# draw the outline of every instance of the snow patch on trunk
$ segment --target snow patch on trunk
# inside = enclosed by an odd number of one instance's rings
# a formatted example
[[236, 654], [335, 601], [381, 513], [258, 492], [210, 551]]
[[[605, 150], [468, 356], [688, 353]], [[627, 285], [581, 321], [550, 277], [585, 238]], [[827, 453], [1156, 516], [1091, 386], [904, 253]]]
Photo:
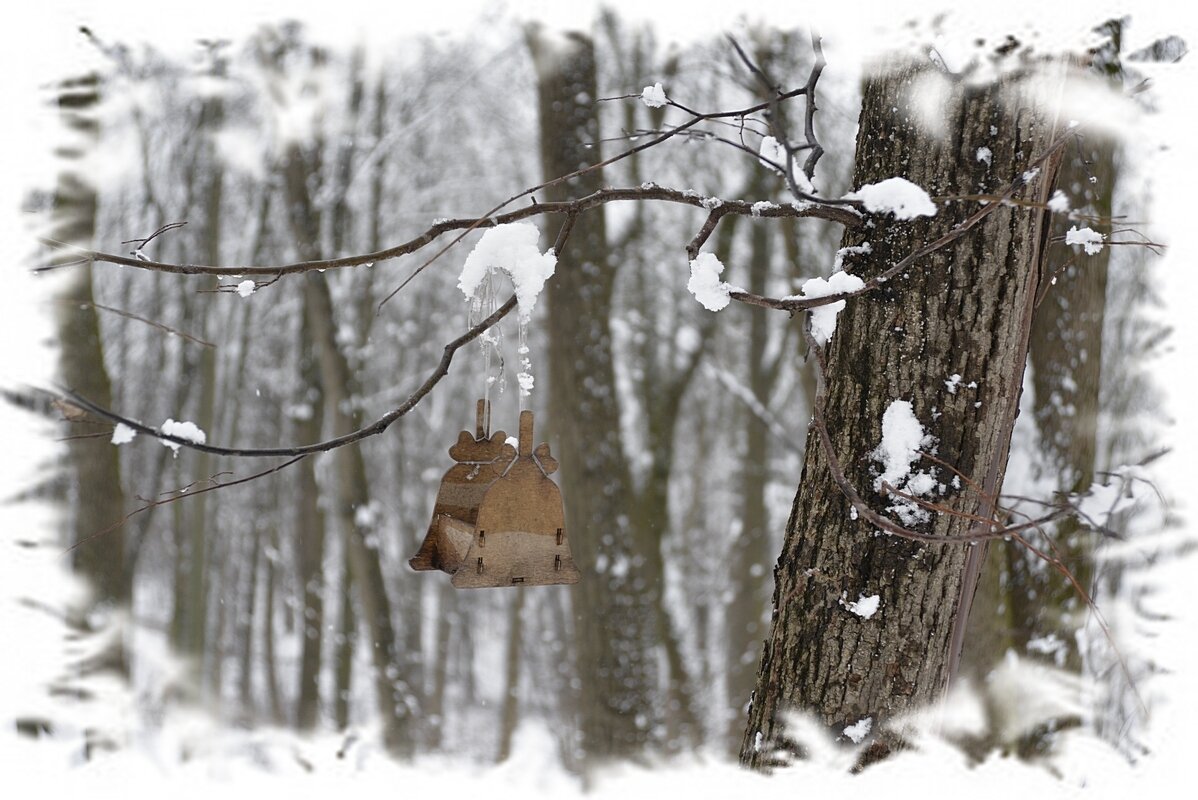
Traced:
[[845, 195], [845, 199], [860, 200], [871, 213], [893, 213], [896, 219], [905, 220], [921, 216], [935, 216], [937, 212], [935, 205], [925, 190], [904, 178], [892, 177], [875, 184], [865, 184], [855, 192]]
[[[913, 471], [911, 466], [919, 459], [922, 449], [933, 453], [937, 439], [926, 432], [915, 415], [912, 404], [908, 401], [896, 400], [887, 407], [882, 420], [882, 440], [870, 454], [871, 458], [881, 464], [882, 470], [875, 480], [873, 489], [880, 494], [886, 494], [886, 486], [917, 497], [924, 497], [936, 488], [935, 470]], [[930, 512], [912, 500], [891, 495], [893, 501], [886, 511], [893, 514], [906, 526], [927, 522], [931, 517]]]

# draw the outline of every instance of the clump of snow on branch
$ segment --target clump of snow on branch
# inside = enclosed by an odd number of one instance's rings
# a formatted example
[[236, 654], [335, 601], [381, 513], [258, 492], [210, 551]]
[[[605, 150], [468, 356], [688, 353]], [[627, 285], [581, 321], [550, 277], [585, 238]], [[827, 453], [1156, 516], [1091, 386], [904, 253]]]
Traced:
[[256, 288], [256, 282], [251, 279], [246, 279], [237, 284], [236, 291], [242, 298], [247, 297], [255, 292]]
[[852, 613], [864, 619], [870, 619], [877, 611], [880, 605], [880, 596], [876, 594], [867, 596], [861, 594], [856, 601], [847, 601], [847, 593], [842, 593], [839, 603]]
[[122, 423], [118, 423], [114, 428], [111, 440], [112, 444], [119, 445], [127, 443], [133, 440], [137, 434], [136, 430]]
[[1054, 193], [1047, 203], [1048, 208], [1055, 213], [1068, 213], [1070, 210], [1070, 205], [1067, 197], [1064, 192], [1058, 189]]
[[518, 305], [518, 317], [523, 324], [529, 321], [539, 295], [547, 279], [555, 273], [556, 257], [552, 250], [542, 253], [538, 248], [539, 230], [529, 223], [512, 223], [497, 226], [486, 231], [467, 257], [459, 278], [459, 288], [469, 301], [490, 270], [498, 269], [507, 273], [513, 281]]
[[1104, 235], [1087, 227], [1079, 228], [1075, 225], [1066, 233], [1065, 240], [1066, 244], [1074, 246], [1081, 245], [1087, 255], [1094, 255], [1100, 252], [1103, 246]]
[[832, 272], [838, 272], [844, 269], [844, 260], [846, 256], [853, 255], [867, 255], [872, 253], [872, 244], [867, 241], [857, 246], [851, 246], [839, 248], [836, 252]]
[[870, 213], [893, 213], [896, 219], [904, 220], [922, 216], [935, 216], [938, 210], [925, 190], [904, 178], [892, 177], [875, 184], [865, 184], [855, 192], [845, 195], [846, 199], [860, 200]]
[[976, 161], [985, 163], [989, 167], [992, 163], [992, 151], [987, 147], [978, 147], [976, 154]]
[[759, 217], [766, 212], [775, 210], [779, 208], [778, 204], [771, 201], [756, 201], [751, 205], [750, 210], [752, 217]]
[[[809, 299], [856, 291], [864, 287], [863, 279], [842, 271], [834, 273], [826, 279], [820, 277], [809, 279], [803, 283], [800, 295], [792, 296], [785, 299]], [[809, 309], [811, 332], [814, 339], [821, 347], [834, 335], [838, 313], [847, 305], [843, 299]]]
[[690, 278], [687, 285], [688, 291], [706, 308], [711, 311], [719, 311], [730, 303], [730, 292], [741, 289], [719, 279], [725, 267], [714, 254], [706, 252], [699, 254], [697, 258], [690, 262]]
[[[788, 161], [786, 148], [773, 136], [764, 136], [759, 149], [759, 155], [774, 171], [784, 174]], [[796, 158], [792, 166], [791, 174], [797, 187], [802, 191], [808, 194], [814, 194], [816, 190], [813, 184], [799, 166]]]
[[872, 716], [867, 716], [852, 725], [848, 726], [843, 729], [843, 734], [855, 744], [860, 744], [872, 729]]
[[[912, 471], [912, 466], [920, 457], [920, 450], [934, 450], [936, 439], [926, 432], [917, 418], [910, 401], [896, 400], [887, 407], [882, 420], [882, 440], [870, 454], [871, 458], [881, 464], [882, 470], [873, 483], [875, 491], [885, 495], [887, 486], [917, 497], [927, 496], [938, 484], [932, 471]], [[893, 501], [886, 511], [894, 514], [906, 527], [930, 520], [930, 512], [913, 501], [892, 495]]]
[[652, 86], [646, 86], [643, 90], [640, 98], [645, 105], [651, 108], [658, 108], [667, 105], [667, 98], [661, 83], [657, 82]]
[[[188, 441], [197, 444], [204, 444], [206, 440], [206, 433], [191, 421], [178, 421], [168, 418], [159, 429], [161, 433]], [[160, 439], [161, 444], [170, 448], [177, 454], [181, 446], [178, 442]]]

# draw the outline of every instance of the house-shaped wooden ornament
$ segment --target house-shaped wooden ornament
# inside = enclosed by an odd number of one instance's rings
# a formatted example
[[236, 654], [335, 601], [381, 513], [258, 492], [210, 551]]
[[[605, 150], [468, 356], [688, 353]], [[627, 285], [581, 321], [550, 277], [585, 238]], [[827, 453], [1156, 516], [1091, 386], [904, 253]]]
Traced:
[[457, 571], [472, 542], [480, 504], [487, 490], [506, 470], [516, 456], [514, 448], [506, 444], [506, 433], [500, 430], [487, 437], [489, 406], [480, 398], [477, 408], [476, 434], [472, 436], [468, 431], [460, 432], [457, 442], [447, 451], [456, 463], [443, 476], [436, 499], [428, 532], [417, 554], [408, 561], [413, 570], [441, 570], [451, 574]]
[[479, 420], [475, 437], [463, 431], [449, 455], [459, 462], [446, 473], [439, 490], [429, 531], [419, 552], [409, 562], [414, 570], [440, 569], [454, 575], [452, 582], [456, 588], [486, 588], [577, 583], [581, 575], [575, 567], [566, 535], [561, 492], [549, 477], [558, 467], [546, 442], [533, 448], [533, 412], [521, 411], [518, 452], [505, 443], [505, 434], [498, 432], [488, 438], [484, 436], [484, 402], [479, 400]]

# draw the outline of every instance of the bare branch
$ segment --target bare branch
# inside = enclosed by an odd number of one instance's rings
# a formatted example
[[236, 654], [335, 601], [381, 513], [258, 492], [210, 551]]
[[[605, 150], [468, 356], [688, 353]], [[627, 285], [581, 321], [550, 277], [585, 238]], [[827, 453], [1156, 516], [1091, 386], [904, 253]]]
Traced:
[[100, 537], [120, 528], [135, 516], [159, 506], [175, 502], [182, 499], [233, 486], [247, 483], [278, 472], [304, 459], [308, 455], [300, 455], [290, 460], [244, 478], [218, 483], [214, 483], [196, 491], [188, 491], [194, 486], [196, 481], [182, 489], [166, 493], [164, 499], [148, 500], [141, 498], [145, 503], [119, 520], [101, 530], [82, 538], [63, 551], [63, 555], [67, 555], [79, 548]]
[[[1027, 183], [1021, 174], [998, 198], [999, 202], [988, 202], [941, 237], [913, 251], [884, 271], [866, 281], [861, 289], [811, 298], [770, 298], [743, 291], [734, 291], [729, 294], [731, 298], [747, 304], [793, 312], [808, 309], [867, 294], [912, 266], [917, 261], [943, 248], [961, 238], [998, 209]], [[1067, 136], [1058, 139], [1029, 165], [1037, 166], [1045, 162], [1063, 147], [1069, 140]]]
[[[339, 258], [270, 266], [223, 266], [167, 263], [141, 260], [110, 253], [82, 248], [44, 237], [37, 240], [42, 244], [77, 253], [81, 259], [174, 274], [236, 277], [251, 276], [274, 276], [367, 265], [416, 252], [447, 232], [458, 230], [468, 231], [518, 221], [545, 214], [578, 214], [610, 202], [623, 201], [663, 201], [703, 208], [703, 198], [696, 193], [652, 185], [633, 188], [606, 188], [576, 200], [555, 202], [535, 202], [517, 210], [501, 215], [439, 221], [411, 240], [380, 251]], [[770, 217], [811, 217], [825, 219], [849, 227], [861, 225], [860, 215], [848, 210], [813, 204], [809, 205], [785, 205], [756, 215]], [[724, 214], [754, 215], [752, 202], [730, 200], [724, 202]]]
[[[168, 434], [100, 406], [70, 390], [61, 391], [66, 401], [109, 421], [123, 424], [140, 433], [198, 451], [219, 455], [238, 457], [260, 457], [301, 456], [330, 451], [382, 433], [397, 420], [412, 410], [446, 375], [456, 352], [501, 320], [516, 307], [516, 296], [512, 297], [485, 319], [446, 345], [438, 366], [414, 392], [399, 406], [369, 425], [338, 437], [313, 444], [288, 447], [264, 448], [236, 448], [196, 443], [184, 438]], [[568, 214], [555, 243], [555, 251], [561, 252], [572, 231], [577, 214]]]
[[382, 433], [393, 423], [413, 409], [447, 373], [456, 351], [502, 319], [517, 305], [514, 295], [490, 316], [445, 346], [441, 360], [436, 368], [422, 384], [399, 406], [369, 425], [341, 436], [308, 445], [268, 448], [239, 448], [196, 443], [181, 437], [167, 434], [143, 423], [100, 406], [68, 389], [61, 390], [63, 397], [68, 401], [100, 417], [115, 423], [120, 423], [140, 433], [198, 451], [219, 455], [239, 457], [265, 457], [298, 456], [330, 451]]
[[175, 335], [205, 347], [216, 348], [215, 344], [166, 325], [123, 310], [93, 302], [60, 298], [59, 302], [65, 305], [71, 305], [83, 307], [89, 307], [118, 315], [122, 317], [144, 323], [171, 335]]
[[122, 241], [121, 244], [137, 244], [135, 253], [141, 249], [155, 238], [165, 233], [176, 229], [186, 225], [188, 221], [182, 221], [178, 222], [168, 223], [159, 228], [148, 237], [139, 239], [138, 238]]

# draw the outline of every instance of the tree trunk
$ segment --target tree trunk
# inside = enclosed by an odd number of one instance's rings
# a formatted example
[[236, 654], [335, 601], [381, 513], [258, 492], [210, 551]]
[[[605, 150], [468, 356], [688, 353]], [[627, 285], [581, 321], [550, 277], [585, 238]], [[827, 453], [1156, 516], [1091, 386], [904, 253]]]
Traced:
[[[656, 666], [653, 662], [654, 611], [629, 514], [631, 478], [622, 448], [609, 325], [614, 271], [609, 263], [606, 230], [603, 214], [586, 214], [577, 221], [567, 253], [560, 254], [555, 276], [546, 287], [549, 358], [548, 403], [557, 452], [563, 453], [560, 475], [571, 547], [583, 578], [573, 591], [580, 698], [582, 749], [591, 763], [638, 754], [648, 741]], [[599, 140], [595, 57], [592, 41], [580, 34], [569, 34], [564, 41], [547, 42], [532, 30], [528, 39], [538, 77], [542, 172], [548, 180], [599, 162], [599, 147], [586, 145]], [[576, 179], [544, 190], [544, 200], [558, 201], [590, 193], [602, 187], [602, 172], [596, 169]]]
[[[415, 719], [409, 707], [413, 700], [412, 690], [400, 673], [396, 634], [370, 508], [368, 479], [364, 459], [358, 444], [339, 448], [333, 455], [336, 462], [333, 513], [346, 540], [350, 580], [356, 588], [361, 615], [371, 635], [371, 651], [377, 705], [382, 722], [385, 747], [394, 755], [410, 755], [415, 744], [410, 731]], [[324, 400], [333, 415], [333, 436], [343, 435], [361, 427], [361, 415], [354, 405], [356, 380], [336, 340], [335, 318], [328, 286], [324, 274], [312, 271], [303, 276], [305, 319], [313, 337], [321, 371]], [[319, 248], [314, 239], [319, 226], [306, 183], [310, 174], [298, 145], [290, 146], [284, 175], [292, 230], [299, 244], [302, 259], [318, 259]]]
[[[1107, 279], [1112, 247], [1105, 247], [1093, 256], [1063, 244], [1050, 250], [1052, 282], [1042, 287], [1032, 326], [1030, 345], [1032, 404], [1035, 434], [1029, 479], [1038, 485], [1069, 493], [1084, 491], [1094, 482], [1097, 458]], [[970, 645], [963, 657], [964, 668], [981, 679], [1011, 649], [1023, 655], [1034, 638], [1046, 637], [1053, 662], [1077, 672], [1083, 668], [1076, 631], [1084, 624], [1085, 606], [1070, 580], [1023, 549], [1006, 548], [988, 558], [969, 630]], [[1079, 138], [1068, 148], [1057, 182], [1080, 212], [1108, 220], [1112, 216], [1116, 177], [1116, 141], [1099, 133]], [[1075, 578], [1092, 595], [1094, 534], [1072, 517], [1044, 526]], [[1093, 81], [1096, 74], [1109, 79], [1114, 89], [1121, 89], [1120, 45], [1121, 22], [1112, 21], [1103, 26], [1113, 39], [1098, 51], [1088, 73], [1077, 76], [1078, 82]], [[1054, 218], [1053, 235], [1062, 237], [1073, 223], [1064, 214]]]
[[[112, 387], [105, 365], [97, 311], [93, 308], [92, 267], [88, 264], [70, 267], [71, 275], [58, 301], [57, 326], [60, 346], [59, 373], [64, 384], [102, 406], [112, 407]], [[71, 438], [67, 445], [74, 503], [70, 517], [72, 544], [79, 543], [125, 515], [118, 449], [105, 438]], [[94, 591], [94, 607], [109, 612], [124, 610], [131, 601], [132, 583], [125, 562], [126, 539], [123, 528], [118, 528], [73, 550], [74, 569], [89, 581]], [[94, 243], [97, 200], [95, 190], [73, 167], [63, 167], [55, 191], [51, 238], [77, 247], [90, 248]], [[99, 79], [93, 75], [63, 83], [59, 88], [58, 103], [65, 125], [86, 140], [79, 148], [63, 148], [59, 154], [69, 164], [76, 164], [95, 143], [99, 128], [94, 114], [99, 101]], [[121, 645], [111, 655], [110, 666], [125, 675], [128, 668]], [[57, 250], [50, 263], [65, 263], [75, 258], [68, 250]], [[71, 431], [72, 435], [97, 432], [93, 426], [78, 423]]]
[[[220, 653], [207, 653], [210, 586], [210, 554], [220, 529], [210, 523], [208, 511], [208, 493], [193, 496], [187, 510], [190, 563], [186, 599], [190, 624], [182, 652], [191, 657], [198, 691], [202, 697], [209, 685], [204, 679], [205, 657], [220, 658]], [[224, 116], [223, 101], [218, 96], [204, 100], [197, 125], [204, 139], [197, 158], [202, 166], [198, 177], [202, 184], [202, 224], [200, 235], [205, 263], [221, 264], [221, 209], [223, 198], [223, 175], [215, 143]], [[199, 404], [195, 419], [196, 424], [211, 435], [216, 408], [217, 376], [215, 348], [203, 348], [199, 355]], [[204, 480], [213, 473], [213, 456], [203, 452], [188, 452], [195, 480]], [[198, 336], [207, 338], [211, 303], [204, 303], [198, 316]], [[213, 289], [220, 283], [218, 278], [206, 278], [206, 288]]]
[[[319, 502], [319, 491], [315, 471], [315, 459], [308, 458], [295, 467], [299, 470], [297, 481], [298, 500], [296, 517], [298, 577], [302, 599], [300, 670], [296, 719], [299, 730], [312, 730], [316, 725], [319, 713], [319, 683], [324, 625], [324, 586], [323, 565], [325, 550], [325, 516]], [[307, 324], [301, 324], [300, 351], [301, 391], [298, 416], [295, 422], [297, 441], [312, 442], [320, 439], [324, 410], [323, 395], [320, 388], [319, 365]]]
[[436, 659], [436, 666], [432, 676], [432, 685], [429, 691], [426, 713], [427, 744], [430, 750], [440, 750], [443, 741], [447, 722], [445, 704], [446, 689], [449, 682], [452, 651], [451, 642], [471, 634], [461, 623], [460, 599], [457, 590], [443, 583], [438, 590], [436, 635], [433, 654]]
[[275, 599], [277, 592], [277, 577], [279, 569], [279, 545], [277, 531], [272, 527], [269, 533], [268, 551], [265, 561], [266, 576], [264, 590], [263, 623], [262, 627], [263, 643], [262, 651], [264, 666], [263, 670], [270, 720], [273, 725], [282, 725], [286, 721], [278, 677], [276, 649], [276, 618]]
[[258, 524], [254, 524], [250, 533], [248, 553], [242, 553], [242, 574], [237, 618], [238, 658], [238, 695], [240, 707], [237, 717], [240, 724], [247, 725], [258, 719], [258, 710], [253, 689], [253, 670], [255, 649], [254, 626], [258, 605], [259, 582], [258, 578], [260, 567], [262, 530]]
[[[729, 741], [739, 747], [745, 711], [755, 682], [758, 654], [766, 632], [766, 612], [769, 601], [768, 567], [772, 556], [765, 494], [769, 470], [769, 433], [766, 422], [755, 413], [745, 414], [745, 448], [739, 479], [741, 502], [741, 527], [730, 556], [731, 599], [726, 610], [727, 642], [727, 692], [733, 713], [730, 719]], [[769, 334], [768, 317], [749, 307], [749, 335], [744, 354], [748, 369], [747, 388], [753, 397], [768, 409], [773, 380], [765, 362]], [[769, 226], [756, 224], [750, 230], [749, 291], [766, 295], [770, 275], [771, 231]], [[748, 197], [768, 197], [777, 188], [760, 179], [752, 182]]]
[[356, 647], [357, 629], [352, 593], [353, 589], [347, 544], [342, 551], [341, 579], [338, 594], [338, 634], [335, 641], [334, 682], [334, 722], [338, 731], [345, 731], [349, 724], [353, 674], [353, 655]]
[[509, 608], [508, 638], [505, 656], [505, 689], [501, 706], [499, 746], [497, 750], [496, 763], [502, 763], [511, 756], [514, 735], [519, 722], [519, 689], [521, 666], [521, 649], [523, 638], [523, 612], [525, 604], [525, 589], [516, 589]]
[[[742, 744], [742, 762], [760, 768], [773, 762], [778, 749], [793, 751], [796, 743], [786, 741], [780, 712], [792, 707], [812, 715], [836, 732], [869, 717], [874, 731], [895, 715], [938, 699], [953, 673], [984, 547], [967, 545], [924, 543], [877, 532], [850, 513], [850, 503], [833, 483], [819, 435], [808, 436], [805, 465], [775, 573], [774, 613]], [[938, 439], [938, 455], [993, 496], [1001, 490], [1024, 368], [1046, 232], [1044, 211], [1003, 205], [968, 234], [861, 300], [849, 301], [827, 350], [826, 398], [822, 408], [834, 452], [849, 481], [881, 511], [885, 504], [874, 492], [870, 453], [880, 441], [882, 414], [894, 400], [909, 400], [922, 426]], [[984, 86], [948, 85], [941, 115], [947, 135], [935, 138], [918, 126], [912, 95], [925, 69], [909, 65], [867, 81], [860, 120], [854, 186], [901, 175], [937, 196], [999, 191], [1022, 174], [1053, 140], [1053, 121], [1032, 107], [1014, 76]], [[926, 241], [932, 241], [979, 207], [973, 202], [944, 203], [935, 218], [902, 224], [875, 218], [876, 227], [846, 233], [844, 246], [871, 242], [872, 254], [846, 260], [846, 269], [868, 279]], [[974, 493], [947, 487], [939, 501], [958, 511], [988, 517], [993, 509]], [[963, 534], [974, 522], [951, 514], [935, 514], [925, 528], [945, 537]], [[1021, 196], [1042, 203], [1048, 198], [1057, 167], [1052, 158]], [[869, 619], [853, 614], [842, 601], [880, 595], [880, 609]], [[964, 376], [954, 395], [944, 383], [953, 373]], [[935, 479], [948, 485], [952, 477], [940, 468]], [[978, 153], [988, 147], [990, 163]]]

